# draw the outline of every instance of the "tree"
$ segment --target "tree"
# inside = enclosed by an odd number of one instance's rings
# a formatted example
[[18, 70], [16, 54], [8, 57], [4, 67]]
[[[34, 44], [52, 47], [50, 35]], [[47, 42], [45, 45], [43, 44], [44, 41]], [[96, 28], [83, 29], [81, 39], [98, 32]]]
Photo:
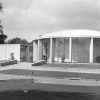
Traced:
[[21, 44], [28, 44], [27, 40], [26, 39], [22, 39], [21, 42]]
[[0, 4], [0, 11], [2, 11], [3, 7], [1, 1]]
[[8, 39], [8, 43], [11, 44], [20, 44], [21, 40], [21, 39], [17, 37], [9, 40]]
[[4, 44], [7, 37], [8, 36], [2, 33], [1, 35], [0, 33], [0, 44]]
[[9, 40], [8, 39], [8, 44], [28, 44], [27, 40], [26, 39], [22, 39], [17, 37]]
[[[3, 34], [3, 26], [1, 24], [1, 19], [0, 22], [0, 34], [1, 32], [0, 37], [0, 44], [4, 44], [6, 39], [7, 39], [7, 35]], [[1, 1], [0, 4], [0, 11], [2, 11], [3, 7]]]

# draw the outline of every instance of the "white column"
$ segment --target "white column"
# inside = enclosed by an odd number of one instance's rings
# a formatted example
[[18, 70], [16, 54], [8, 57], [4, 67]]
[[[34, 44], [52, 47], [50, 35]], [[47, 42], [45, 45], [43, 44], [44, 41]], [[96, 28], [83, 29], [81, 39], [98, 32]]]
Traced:
[[72, 38], [70, 36], [69, 41], [69, 62], [72, 62]]
[[52, 52], [53, 48], [52, 50], [53, 42], [51, 37], [50, 39], [50, 60], [48, 61], [52, 62], [53, 61], [52, 57], [53, 51]]
[[90, 43], [90, 63], [93, 63], [93, 38], [91, 38]]
[[38, 61], [42, 60], [42, 40], [38, 39]]
[[37, 52], [38, 54], [37, 50], [38, 52], [37, 48], [38, 50], [37, 41], [33, 41], [33, 62], [37, 61]]
[[55, 52], [55, 39], [52, 39], [52, 62], [54, 62]]
[[39, 62], [39, 57], [40, 45], [40, 40], [38, 38], [38, 51], [37, 58]]

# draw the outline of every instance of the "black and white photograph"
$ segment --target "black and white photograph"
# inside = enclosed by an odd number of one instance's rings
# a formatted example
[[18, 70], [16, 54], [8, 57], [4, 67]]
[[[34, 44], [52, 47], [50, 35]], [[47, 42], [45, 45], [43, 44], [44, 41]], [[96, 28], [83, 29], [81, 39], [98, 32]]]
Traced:
[[0, 0], [0, 100], [100, 100], [100, 0]]

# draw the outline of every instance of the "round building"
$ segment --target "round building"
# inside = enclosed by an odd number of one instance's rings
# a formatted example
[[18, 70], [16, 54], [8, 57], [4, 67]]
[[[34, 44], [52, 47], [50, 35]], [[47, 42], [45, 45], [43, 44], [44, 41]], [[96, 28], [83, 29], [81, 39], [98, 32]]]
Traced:
[[33, 40], [33, 61], [36, 62], [34, 61], [46, 60], [47, 62], [54, 63], [54, 62], [61, 63], [96, 63], [100, 62], [99, 60], [100, 56], [100, 32], [92, 30], [64, 30], [66, 31], [53, 32], [49, 34], [43, 35], [39, 37], [38, 38]]

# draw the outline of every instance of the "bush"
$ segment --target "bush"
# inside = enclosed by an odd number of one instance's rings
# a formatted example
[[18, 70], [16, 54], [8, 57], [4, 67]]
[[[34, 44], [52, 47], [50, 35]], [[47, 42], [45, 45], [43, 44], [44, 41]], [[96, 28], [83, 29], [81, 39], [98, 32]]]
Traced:
[[97, 63], [100, 63], [100, 56], [98, 56], [95, 58]]

